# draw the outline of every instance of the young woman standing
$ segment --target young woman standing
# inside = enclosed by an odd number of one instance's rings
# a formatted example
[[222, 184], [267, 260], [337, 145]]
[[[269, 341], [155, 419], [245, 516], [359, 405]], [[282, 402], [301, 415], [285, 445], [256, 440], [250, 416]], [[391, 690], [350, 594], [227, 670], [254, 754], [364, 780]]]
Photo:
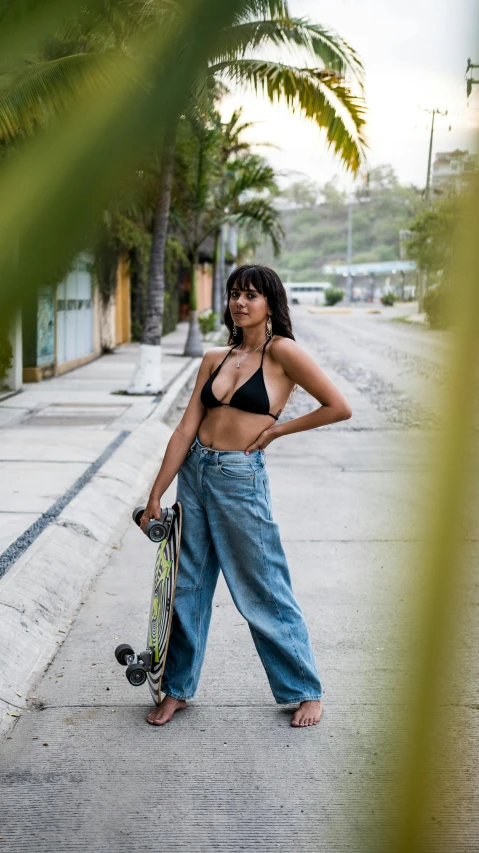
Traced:
[[[216, 582], [221, 568], [235, 604], [246, 620], [277, 704], [300, 703], [290, 723], [294, 726], [309, 726], [319, 722], [322, 711], [322, 688], [302, 610], [295, 599], [277, 525], [272, 518], [268, 476], [265, 465], [265, 448], [276, 438], [351, 418], [351, 409], [343, 395], [309, 355], [294, 341], [285, 290], [277, 274], [266, 266], [250, 265], [236, 268], [227, 281], [228, 304], [223, 318], [230, 332], [229, 346], [211, 349], [204, 356], [189, 404], [170, 440], [141, 522], [142, 530], [151, 518], [160, 518], [162, 496], [178, 473], [177, 499], [183, 505], [183, 528], [171, 634], [162, 685], [164, 700], [147, 717], [148, 723], [163, 725], [195, 695], [204, 656]], [[295, 385], [301, 386], [320, 403], [320, 407], [307, 414], [282, 423], [276, 423]]]

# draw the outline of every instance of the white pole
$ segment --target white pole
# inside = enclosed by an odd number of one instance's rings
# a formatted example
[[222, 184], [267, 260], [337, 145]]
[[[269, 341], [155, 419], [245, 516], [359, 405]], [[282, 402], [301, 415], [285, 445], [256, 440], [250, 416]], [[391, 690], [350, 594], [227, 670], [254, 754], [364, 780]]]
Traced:
[[348, 201], [348, 227], [347, 250], [347, 273], [346, 296], [347, 304], [350, 304], [352, 299], [352, 277], [351, 272], [352, 250], [352, 196], [350, 193]]

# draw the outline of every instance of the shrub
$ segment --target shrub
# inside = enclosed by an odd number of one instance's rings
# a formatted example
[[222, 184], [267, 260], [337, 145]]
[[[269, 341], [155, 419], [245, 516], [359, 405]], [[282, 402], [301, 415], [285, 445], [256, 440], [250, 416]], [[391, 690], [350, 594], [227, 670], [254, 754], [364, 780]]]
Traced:
[[344, 296], [344, 291], [341, 289], [333, 286], [328, 288], [324, 291], [325, 303], [329, 306], [334, 306], [336, 303], [341, 302]]
[[210, 311], [209, 313], [205, 313], [198, 316], [198, 320], [202, 336], [205, 337], [211, 332], [213, 332], [215, 328], [215, 323], [218, 316], [216, 312]]
[[1, 324], [0, 329], [0, 383], [1, 385], [11, 365], [13, 357], [13, 351], [12, 347], [5, 324]]
[[428, 288], [424, 296], [423, 305], [430, 327], [434, 329], [441, 329], [446, 328], [447, 324], [446, 319], [446, 312], [447, 290], [445, 284], [435, 284]]
[[391, 291], [387, 291], [381, 295], [381, 303], [385, 306], [392, 306], [397, 299], [397, 298], [396, 294]]

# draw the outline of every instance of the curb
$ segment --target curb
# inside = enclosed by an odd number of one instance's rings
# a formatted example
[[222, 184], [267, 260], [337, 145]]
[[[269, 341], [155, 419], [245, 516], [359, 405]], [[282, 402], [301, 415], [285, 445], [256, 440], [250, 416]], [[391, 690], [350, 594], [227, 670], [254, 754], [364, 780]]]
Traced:
[[0, 734], [7, 732], [18, 717], [34, 708], [34, 701], [28, 698], [40, 677], [62, 644], [91, 584], [110, 559], [112, 547], [123, 534], [129, 522], [132, 508], [144, 497], [161, 463], [172, 430], [162, 421], [198, 365], [201, 359], [194, 359], [170, 385], [167, 392], [148, 418], [129, 435], [85, 486], [19, 558], [0, 581], [0, 648], [4, 650], [0, 657]]
[[189, 364], [186, 365], [177, 378], [167, 386], [167, 391], [149, 416], [147, 420], [161, 420], [166, 417], [174, 404], [177, 398], [189, 380], [192, 375], [199, 366], [201, 362], [201, 358], [192, 358]]

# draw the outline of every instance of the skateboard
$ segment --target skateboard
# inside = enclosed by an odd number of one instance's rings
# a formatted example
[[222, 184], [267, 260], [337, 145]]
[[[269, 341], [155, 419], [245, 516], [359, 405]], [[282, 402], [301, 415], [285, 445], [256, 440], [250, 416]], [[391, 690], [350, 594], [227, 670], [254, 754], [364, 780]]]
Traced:
[[[173, 608], [179, 559], [182, 523], [182, 508], [179, 502], [162, 510], [160, 520], [151, 520], [148, 524], [145, 532], [152, 541], [159, 544], [156, 558], [147, 637], [147, 649], [137, 654], [129, 644], [120, 644], [115, 650], [115, 656], [119, 664], [126, 666], [126, 677], [132, 686], [139, 686], [148, 681], [151, 694], [156, 704], [161, 704], [161, 684], [167, 653], [173, 613]], [[131, 515], [138, 527], [145, 507], [137, 507]]]

